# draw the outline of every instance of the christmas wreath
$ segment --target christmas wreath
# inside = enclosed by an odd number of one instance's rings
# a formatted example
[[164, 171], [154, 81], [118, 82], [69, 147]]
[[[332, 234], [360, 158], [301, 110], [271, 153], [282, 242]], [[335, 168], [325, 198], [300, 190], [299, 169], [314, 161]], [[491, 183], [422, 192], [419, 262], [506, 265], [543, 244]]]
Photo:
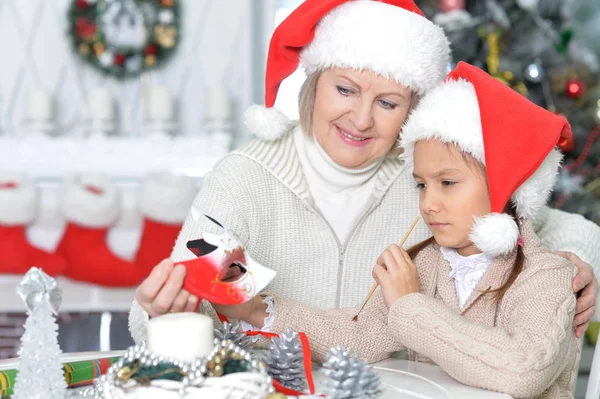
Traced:
[[107, 74], [120, 78], [136, 76], [145, 71], [159, 66], [174, 53], [179, 37], [179, 3], [175, 0], [73, 0], [68, 13], [70, 32], [75, 50], [85, 61]]

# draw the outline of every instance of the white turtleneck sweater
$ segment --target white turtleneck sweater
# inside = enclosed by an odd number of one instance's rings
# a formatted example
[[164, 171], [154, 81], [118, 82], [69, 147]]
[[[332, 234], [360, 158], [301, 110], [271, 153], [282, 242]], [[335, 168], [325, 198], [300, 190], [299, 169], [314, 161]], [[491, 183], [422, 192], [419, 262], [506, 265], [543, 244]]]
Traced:
[[461, 310], [477, 284], [485, 272], [492, 263], [494, 258], [484, 253], [476, 254], [468, 256], [462, 256], [453, 248], [449, 248], [441, 247], [440, 249], [444, 257], [449, 263], [452, 270], [449, 276], [454, 280]]
[[295, 129], [294, 134], [294, 142], [309, 190], [317, 208], [332, 228], [341, 244], [345, 245], [354, 227], [367, 209], [375, 186], [374, 176], [381, 162], [376, 162], [362, 169], [351, 169], [343, 167], [332, 160], [316, 140], [302, 133], [301, 129]]

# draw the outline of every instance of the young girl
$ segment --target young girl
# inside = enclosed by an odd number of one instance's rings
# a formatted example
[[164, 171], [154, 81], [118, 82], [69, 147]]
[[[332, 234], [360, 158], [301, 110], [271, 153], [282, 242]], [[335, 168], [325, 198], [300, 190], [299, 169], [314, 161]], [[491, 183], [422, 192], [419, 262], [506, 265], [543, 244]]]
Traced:
[[571, 397], [580, 348], [571, 327], [575, 311], [575, 297], [570, 286], [576, 267], [542, 248], [530, 221], [546, 201], [553, 184], [561, 157], [556, 149], [571, 133], [567, 121], [537, 106], [482, 71], [468, 64], [460, 63], [443, 84], [425, 96], [409, 119], [402, 133], [403, 156], [413, 172], [420, 197], [421, 216], [433, 233], [433, 237], [407, 251], [392, 244], [378, 259], [373, 274], [381, 289], [371, 300], [356, 322], [351, 321], [357, 309], [327, 310], [311, 309], [297, 302], [278, 297], [258, 298], [250, 303], [236, 307], [217, 307], [221, 313], [277, 333], [288, 327], [308, 333], [315, 360], [320, 362], [331, 346], [345, 345], [371, 362], [385, 359], [394, 351], [408, 350], [410, 360], [436, 363], [457, 380], [468, 385], [507, 393], [515, 397], [558, 398]]

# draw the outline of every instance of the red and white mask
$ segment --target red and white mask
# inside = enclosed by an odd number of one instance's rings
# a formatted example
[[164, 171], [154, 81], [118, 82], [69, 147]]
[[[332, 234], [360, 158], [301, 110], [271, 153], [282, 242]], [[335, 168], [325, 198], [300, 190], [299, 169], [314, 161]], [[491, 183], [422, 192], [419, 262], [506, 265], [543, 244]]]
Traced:
[[[203, 233], [202, 239], [188, 241], [187, 248], [199, 258], [177, 263], [184, 265], [187, 270], [183, 288], [192, 294], [213, 303], [224, 305], [231, 305], [244, 303], [256, 296], [272, 281], [275, 276], [276, 272], [258, 263], [250, 257], [240, 240], [232, 233], [226, 230], [221, 234]], [[244, 273], [237, 279], [230, 281], [222, 281], [229, 268], [238, 266]], [[212, 221], [222, 227], [217, 221], [207, 216]]]

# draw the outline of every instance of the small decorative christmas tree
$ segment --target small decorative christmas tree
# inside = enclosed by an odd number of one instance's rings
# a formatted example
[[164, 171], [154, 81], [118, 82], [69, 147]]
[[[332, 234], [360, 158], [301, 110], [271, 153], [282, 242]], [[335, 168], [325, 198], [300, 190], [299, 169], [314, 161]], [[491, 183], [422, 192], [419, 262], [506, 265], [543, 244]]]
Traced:
[[353, 354], [347, 349], [340, 347], [336, 347], [331, 349], [327, 356], [326, 361], [323, 365], [327, 378], [325, 384], [325, 392], [328, 398], [335, 399], [373, 399], [378, 397], [381, 393], [379, 382], [379, 378], [365, 361], [361, 360], [358, 354]]
[[214, 335], [215, 339], [222, 341], [231, 340], [235, 345], [244, 349], [250, 349], [252, 344], [252, 339], [242, 332], [241, 333], [239, 325], [235, 326], [228, 322], [224, 322], [222, 327], [216, 328], [214, 330]]
[[267, 367], [267, 372], [283, 386], [298, 391], [302, 391], [306, 389], [305, 371], [304, 369], [302, 345], [298, 333], [288, 328], [282, 332], [278, 338], [273, 338], [263, 359]]
[[55, 280], [39, 269], [33, 266], [26, 274], [17, 288], [17, 292], [26, 304], [28, 317], [24, 326], [25, 331], [21, 339], [21, 347], [18, 353], [20, 358], [14, 390], [13, 399], [64, 399], [66, 395], [66, 384], [60, 358], [61, 352], [58, 342], [58, 326], [55, 319], [62, 298], [62, 294]]

